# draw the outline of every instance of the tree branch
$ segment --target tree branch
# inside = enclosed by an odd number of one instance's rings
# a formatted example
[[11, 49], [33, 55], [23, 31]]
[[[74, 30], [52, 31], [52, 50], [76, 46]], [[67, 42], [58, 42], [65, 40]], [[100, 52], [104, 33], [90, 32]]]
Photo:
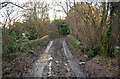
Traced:
[[18, 5], [13, 3], [14, 2], [4, 2], [0, 3], [1, 8], [0, 6], [0, 10], [1, 9], [5, 7], [9, 4], [15, 5], [16, 6], [22, 9], [24, 9], [24, 8]]

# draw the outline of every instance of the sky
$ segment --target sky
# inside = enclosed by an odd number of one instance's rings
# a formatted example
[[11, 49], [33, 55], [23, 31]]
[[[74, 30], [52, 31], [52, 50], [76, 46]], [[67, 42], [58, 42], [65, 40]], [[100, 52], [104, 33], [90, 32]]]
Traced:
[[[54, 19], [55, 13], [54, 10], [52, 9], [49, 10], [49, 17], [50, 17], [50, 20], [53, 20]], [[19, 3], [19, 4], [22, 4], [29, 1], [29, 0], [9, 0], [10, 1], [14, 3]], [[37, 0], [37, 1], [42, 1], [45, 2], [49, 4], [52, 6], [53, 5], [53, 1], [55, 2], [55, 1], [57, 1], [57, 0]], [[59, 18], [61, 16], [61, 17], [65, 17], [67, 15], [63, 12], [56, 13], [56, 16]], [[0, 0], [0, 2], [8, 1], [8, 0]], [[2, 10], [0, 10], [1, 13], [3, 13], [4, 10], [3, 9]], [[31, 1], [35, 1], [35, 0], [31, 0]], [[61, 1], [64, 1], [64, 0], [61, 0]], [[55, 8], [55, 7], [52, 7], [52, 8]], [[3, 19], [0, 19], [0, 21]], [[56, 7], [57, 10], [57, 7]], [[60, 9], [60, 8], [59, 8]], [[1, 18], [1, 17], [0, 17]]]
[[[53, 20], [56, 13], [57, 18], [61, 17], [65, 17], [67, 15], [63, 12], [57, 12], [55, 13], [53, 9], [54, 8], [55, 9], [62, 10], [62, 8], [60, 7], [53, 7], [54, 2], [59, 2], [60, 1], [64, 3], [65, 0], [36, 0], [38, 1], [47, 2], [47, 3], [51, 5], [49, 6], [53, 6], [50, 8], [53, 8], [49, 10], [49, 14], [50, 20]], [[30, 1], [28, 0], [0, 0], [0, 2], [9, 1], [10, 1], [17, 4], [19, 3], [20, 4]], [[80, 1], [84, 2], [85, 1], [109, 1], [107, 0], [76, 0], [76, 2]], [[3, 14], [3, 12], [6, 10], [4, 8], [0, 10], [0, 15]], [[3, 21], [3, 18], [0, 16], [0, 22]], [[111, 1], [120, 1], [120, 0], [108, 0]], [[34, 0], [29, 0], [32, 1], [36, 1]], [[13, 7], [16, 8], [17, 11], [17, 7]], [[72, 1], [74, 0], [70, 0]], [[13, 15], [15, 15], [14, 13]]]

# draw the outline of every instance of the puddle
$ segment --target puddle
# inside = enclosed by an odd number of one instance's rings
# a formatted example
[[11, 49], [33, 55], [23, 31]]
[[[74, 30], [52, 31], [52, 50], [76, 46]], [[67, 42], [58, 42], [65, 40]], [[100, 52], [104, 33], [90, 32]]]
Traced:
[[46, 61], [50, 60], [51, 55], [47, 53], [43, 53], [40, 57], [40, 63], [42, 63]]
[[44, 53], [39, 57], [47, 57], [51, 54], [48, 53]]
[[45, 67], [49, 62], [49, 61], [53, 59], [49, 53], [50, 48], [52, 45], [53, 41], [50, 41], [45, 51], [45, 53], [44, 51], [42, 55], [40, 55], [40, 57], [35, 63], [33, 66], [33, 68], [29, 71], [31, 74], [32, 75], [35, 77], [42, 77], [43, 70]]
[[41, 58], [40, 59], [40, 63], [42, 63], [46, 61], [52, 60], [53, 59], [50, 54], [46, 53], [44, 53], [40, 56]]

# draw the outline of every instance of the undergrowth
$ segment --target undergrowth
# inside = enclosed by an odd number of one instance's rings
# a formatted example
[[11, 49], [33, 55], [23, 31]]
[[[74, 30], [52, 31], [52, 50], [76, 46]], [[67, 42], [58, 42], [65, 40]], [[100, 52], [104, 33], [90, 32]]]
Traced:
[[34, 40], [30, 40], [26, 42], [24, 42], [21, 44], [20, 44], [18, 48], [19, 48], [18, 51], [19, 52], [15, 52], [9, 53], [11, 52], [7, 53], [4, 53], [2, 59], [3, 57], [3, 61], [2, 66], [3, 66], [2, 71], [3, 76], [8, 76], [12, 75], [11, 70], [13, 68], [14, 68], [16, 63], [19, 63], [20, 65], [20, 61], [26, 59], [24, 58], [28, 58], [28, 57], [37, 55], [38, 54], [34, 51], [39, 47], [41, 47], [47, 44], [49, 40], [49, 36], [47, 35], [39, 39]]

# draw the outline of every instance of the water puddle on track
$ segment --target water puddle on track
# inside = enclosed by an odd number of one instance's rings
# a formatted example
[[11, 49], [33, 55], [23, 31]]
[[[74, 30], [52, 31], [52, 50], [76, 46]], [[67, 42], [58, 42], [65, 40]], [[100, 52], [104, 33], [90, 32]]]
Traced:
[[37, 61], [33, 64], [33, 68], [29, 71], [33, 77], [42, 77], [42, 74], [44, 69], [46, 65], [47, 65], [47, 63], [49, 67], [49, 77], [51, 74], [51, 64], [52, 62], [49, 63], [49, 65], [48, 62], [53, 59], [49, 53], [50, 47], [52, 46], [53, 42], [54, 41], [50, 41], [45, 51], [44, 53], [43, 51], [43, 53]]

